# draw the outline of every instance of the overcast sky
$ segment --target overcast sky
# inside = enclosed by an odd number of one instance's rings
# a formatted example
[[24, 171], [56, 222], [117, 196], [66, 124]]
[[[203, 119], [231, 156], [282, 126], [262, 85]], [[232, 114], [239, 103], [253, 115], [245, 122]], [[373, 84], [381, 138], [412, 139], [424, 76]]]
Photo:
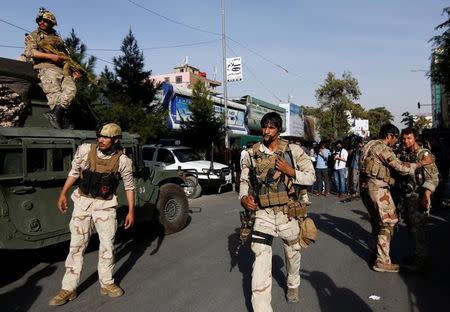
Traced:
[[[383, 106], [392, 112], [398, 126], [403, 112], [418, 113], [431, 113], [430, 106], [417, 110], [417, 101], [427, 105], [431, 102], [430, 83], [424, 71], [429, 68], [429, 58], [432, 47], [428, 40], [439, 33], [433, 29], [447, 18], [442, 13], [443, 8], [450, 5], [449, 0], [304, 0], [300, 1], [224, 0], [227, 42], [227, 57], [242, 56], [244, 81], [228, 83], [228, 95], [236, 97], [247, 94], [272, 103], [286, 102], [290, 96], [291, 102], [301, 105], [316, 106], [315, 91], [323, 82], [329, 71], [341, 76], [344, 71], [350, 71], [358, 81], [362, 94], [360, 102], [365, 109]], [[222, 81], [222, 47], [221, 43], [222, 21], [220, 0], [164, 1], [124, 0], [56, 1], [16, 0], [4, 5], [0, 15], [0, 57], [16, 58], [22, 51], [24, 39], [25, 30], [33, 31], [36, 27], [35, 18], [39, 7], [43, 6], [55, 14], [58, 21], [57, 31], [64, 37], [68, 36], [72, 28], [89, 49], [88, 53], [98, 57], [96, 71], [100, 72], [104, 66], [109, 66], [113, 57], [118, 56], [122, 40], [131, 28], [145, 57], [146, 69], [158, 74], [172, 72], [174, 66], [182, 63], [187, 55], [190, 64], [206, 72], [209, 78], [213, 78], [216, 67], [216, 80]]]

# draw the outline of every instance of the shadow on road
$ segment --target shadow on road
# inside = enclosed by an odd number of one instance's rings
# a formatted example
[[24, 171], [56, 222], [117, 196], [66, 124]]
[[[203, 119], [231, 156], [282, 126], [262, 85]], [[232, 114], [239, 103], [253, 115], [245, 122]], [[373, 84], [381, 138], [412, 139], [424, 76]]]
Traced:
[[[430, 263], [425, 272], [420, 274], [408, 273], [400, 273], [407, 287], [407, 294], [410, 307], [409, 311], [441, 311], [446, 309], [445, 306], [450, 306], [450, 286], [448, 282], [450, 278], [450, 250], [448, 247], [448, 240], [450, 237], [450, 210], [440, 210], [433, 213], [429, 219], [427, 230], [429, 246]], [[408, 242], [409, 238], [406, 226], [401, 226], [399, 232], [398, 239], [394, 238], [393, 248], [400, 248]], [[408, 253], [403, 253], [404, 257]]]
[[254, 261], [254, 255], [250, 247], [250, 243], [248, 240], [245, 245], [241, 246], [239, 250], [239, 254], [236, 254], [237, 249], [239, 244], [239, 234], [240, 230], [238, 227], [233, 234], [228, 237], [228, 248], [230, 255], [230, 272], [237, 266], [242, 275], [242, 288], [245, 300], [245, 304], [248, 311], [252, 311], [251, 296], [252, 295], [251, 288], [251, 283], [252, 265]]
[[331, 215], [326, 213], [320, 214], [309, 213], [309, 215], [315, 222], [317, 227], [321, 233], [325, 233], [347, 246], [358, 256], [365, 261], [369, 263], [371, 252], [369, 247], [373, 244], [370, 232], [369, 232], [357, 223], [351, 220]]
[[309, 281], [316, 291], [318, 298], [320, 307], [320, 311], [324, 312], [331, 311], [329, 312], [340, 311], [349, 311], [368, 312], [372, 310], [360, 297], [348, 288], [339, 288], [329, 276], [322, 272], [314, 271], [307, 271], [301, 270], [301, 275], [303, 279]]
[[42, 292], [42, 286], [38, 285], [40, 280], [54, 273], [57, 267], [49, 264], [40, 270], [36, 272], [29, 276], [22, 286], [20, 286], [5, 293], [0, 295], [0, 306], [3, 311], [8, 311], [25, 312], [30, 310], [30, 308], [34, 302]]

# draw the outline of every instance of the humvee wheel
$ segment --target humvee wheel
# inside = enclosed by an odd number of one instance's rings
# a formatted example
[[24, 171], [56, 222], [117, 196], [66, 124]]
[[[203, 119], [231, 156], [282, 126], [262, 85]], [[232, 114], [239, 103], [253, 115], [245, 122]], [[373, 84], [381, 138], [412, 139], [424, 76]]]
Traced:
[[160, 190], [159, 197], [157, 203], [157, 208], [160, 214], [159, 219], [160, 222], [164, 227], [165, 234], [169, 234], [177, 232], [184, 228], [185, 224], [186, 225], [188, 213], [188, 201], [185, 193], [182, 187], [176, 184], [169, 183], [162, 186]]
[[199, 184], [197, 179], [193, 176], [187, 176], [186, 179], [185, 183], [186, 185], [184, 188], [186, 195], [189, 199], [192, 199], [197, 198], [201, 195], [202, 189], [201, 185]]

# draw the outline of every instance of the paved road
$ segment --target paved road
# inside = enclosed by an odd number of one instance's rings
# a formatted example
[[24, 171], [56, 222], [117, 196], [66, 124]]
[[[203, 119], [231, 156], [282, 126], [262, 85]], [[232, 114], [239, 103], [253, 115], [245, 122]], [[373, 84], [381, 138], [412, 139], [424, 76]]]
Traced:
[[[252, 254], [248, 249], [242, 249], [238, 259], [233, 254], [238, 241], [238, 200], [235, 191], [218, 195], [209, 195], [190, 201], [190, 222], [183, 231], [166, 237], [158, 237], [148, 224], [138, 227], [131, 233], [120, 233], [117, 244], [116, 279], [125, 290], [125, 296], [116, 299], [100, 296], [96, 270], [98, 252], [95, 240], [88, 249], [78, 297], [75, 301], [58, 308], [48, 307], [47, 302], [59, 289], [64, 267], [67, 244], [32, 252], [1, 252], [2, 273], [0, 279], [0, 311], [168, 311], [250, 311], [250, 285]], [[366, 213], [360, 201], [341, 203], [334, 197], [312, 197], [313, 204], [310, 213], [318, 225], [320, 232], [317, 244], [303, 252], [301, 275], [302, 279], [300, 303], [293, 305], [286, 303], [284, 297], [286, 281], [282, 247], [279, 240], [274, 240], [273, 273], [273, 306], [275, 311], [440, 311], [447, 310], [450, 303], [450, 253], [448, 249], [450, 210], [437, 211], [431, 218], [433, 261], [430, 273], [423, 275], [377, 273], [371, 270], [367, 263], [369, 256], [368, 244], [370, 237]], [[394, 258], [400, 259], [407, 254], [409, 246], [405, 226], [400, 226], [394, 240]], [[379, 300], [369, 299], [371, 295], [379, 296]]]

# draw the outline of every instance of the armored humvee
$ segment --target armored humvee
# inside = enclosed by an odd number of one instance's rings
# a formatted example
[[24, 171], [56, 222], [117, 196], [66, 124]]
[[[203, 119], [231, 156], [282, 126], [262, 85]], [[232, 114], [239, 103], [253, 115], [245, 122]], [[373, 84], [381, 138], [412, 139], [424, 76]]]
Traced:
[[[70, 200], [69, 212], [62, 214], [57, 210], [56, 202], [69, 170], [74, 153], [78, 145], [96, 141], [96, 132], [92, 130], [59, 130], [51, 128], [50, 124], [42, 115], [49, 109], [45, 101], [40, 101], [31, 96], [25, 118], [21, 116], [21, 126], [13, 127], [0, 127], [0, 249], [28, 249], [44, 247], [70, 239], [69, 225], [73, 204]], [[163, 227], [166, 234], [177, 232], [186, 225], [188, 213], [188, 201], [182, 187], [184, 182], [180, 171], [164, 171], [144, 166], [141, 147], [138, 141], [138, 136], [124, 132], [122, 136], [121, 143], [126, 154], [133, 160], [134, 174], [136, 185], [136, 205], [135, 209], [136, 221], [152, 220], [156, 218]], [[32, 66], [22, 62], [0, 58], [0, 88], [20, 95], [13, 83], [19, 81], [22, 87], [35, 79]], [[122, 224], [127, 211], [126, 195], [121, 184], [118, 188], [119, 205], [118, 210], [118, 223]], [[86, 121], [84, 117], [79, 119]]]

